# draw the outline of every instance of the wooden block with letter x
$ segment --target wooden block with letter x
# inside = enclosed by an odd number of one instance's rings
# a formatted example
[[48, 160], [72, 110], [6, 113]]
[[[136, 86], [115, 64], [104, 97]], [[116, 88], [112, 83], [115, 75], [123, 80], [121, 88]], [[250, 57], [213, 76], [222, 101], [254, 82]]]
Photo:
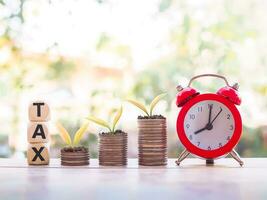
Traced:
[[45, 122], [29, 122], [28, 125], [27, 134], [28, 142], [31, 143], [47, 143], [49, 140], [49, 133], [48, 124]]
[[31, 103], [30, 102], [28, 114], [29, 114], [29, 120], [32, 121], [46, 121], [50, 120], [50, 109], [47, 103], [43, 101], [35, 101]]
[[28, 164], [31, 165], [48, 165], [49, 163], [49, 152], [48, 148], [45, 144], [39, 143], [35, 143], [37, 144], [29, 144], [28, 147], [27, 156]]

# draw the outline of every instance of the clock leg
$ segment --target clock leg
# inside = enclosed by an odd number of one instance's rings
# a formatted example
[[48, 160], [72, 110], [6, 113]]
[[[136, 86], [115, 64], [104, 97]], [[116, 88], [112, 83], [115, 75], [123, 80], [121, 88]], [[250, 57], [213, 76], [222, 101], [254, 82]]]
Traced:
[[182, 161], [187, 157], [189, 157], [187, 156], [191, 153], [189, 152], [185, 149], [183, 151], [178, 158], [179, 159], [174, 162], [179, 166]]
[[230, 153], [230, 155], [241, 165], [239, 166], [243, 166], [244, 163], [243, 162], [240, 157], [238, 153], [233, 149]]

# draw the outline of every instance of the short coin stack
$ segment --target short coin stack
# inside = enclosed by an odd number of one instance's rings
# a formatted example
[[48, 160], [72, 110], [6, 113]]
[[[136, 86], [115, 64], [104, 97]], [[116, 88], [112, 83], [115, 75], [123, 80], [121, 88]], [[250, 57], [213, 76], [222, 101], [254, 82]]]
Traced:
[[139, 134], [138, 138], [139, 150], [139, 165], [150, 166], [157, 166], [166, 165], [167, 163], [167, 144], [166, 123], [166, 119], [164, 118], [162, 119], [138, 119], [138, 124]]
[[28, 164], [31, 165], [45, 165], [49, 164], [49, 148], [47, 143], [49, 142], [49, 133], [48, 122], [50, 119], [50, 109], [47, 103], [46, 103], [42, 101], [35, 101], [35, 102], [30, 103], [28, 112], [30, 121], [28, 124], [27, 136], [29, 145], [28, 144], [27, 156]]
[[67, 147], [62, 149], [61, 150], [61, 165], [68, 166], [78, 166], [89, 165], [89, 153], [88, 148], [82, 147]]
[[100, 139], [99, 154], [99, 163], [100, 165], [111, 166], [120, 166], [127, 165], [127, 133], [120, 132], [122, 133], [114, 133], [116, 134], [110, 133], [105, 133], [99, 134]]

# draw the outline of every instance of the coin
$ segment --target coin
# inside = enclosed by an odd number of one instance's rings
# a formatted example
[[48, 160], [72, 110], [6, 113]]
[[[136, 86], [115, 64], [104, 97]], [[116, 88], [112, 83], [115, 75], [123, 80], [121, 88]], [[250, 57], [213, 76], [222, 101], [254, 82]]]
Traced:
[[138, 119], [138, 124], [143, 124], [141, 123], [146, 124], [150, 124], [153, 123], [151, 124], [160, 123], [166, 123], [166, 119]]
[[145, 143], [159, 143], [163, 144], [167, 142], [167, 139], [164, 138], [160, 139], [156, 139], [150, 138], [152, 139], [147, 140], [149, 139], [138, 139], [138, 141], [140, 144]]
[[155, 150], [154, 148], [154, 150], [148, 149], [149, 150], [145, 149], [146, 150], [142, 149], [139, 149], [139, 151], [138, 155], [148, 154], [152, 153], [150, 154], [156, 153], [154, 154], [158, 153], [163, 154], [167, 154], [166, 151], [166, 149]]
[[144, 166], [163, 166], [167, 165], [167, 162], [151, 162], [147, 163], [143, 162], [139, 162], [139, 165]]
[[123, 166], [127, 165], [127, 162], [120, 162], [116, 163], [112, 162], [100, 162], [98, 163], [102, 166]]
[[61, 165], [66, 166], [82, 166], [89, 165], [89, 162], [78, 162], [80, 163], [66, 162], [62, 161], [61, 164]]

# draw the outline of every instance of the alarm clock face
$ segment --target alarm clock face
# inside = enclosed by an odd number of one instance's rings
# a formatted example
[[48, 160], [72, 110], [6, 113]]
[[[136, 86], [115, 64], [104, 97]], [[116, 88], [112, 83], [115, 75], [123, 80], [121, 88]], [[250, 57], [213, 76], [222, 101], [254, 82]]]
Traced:
[[216, 158], [224, 155], [230, 152], [238, 142], [240, 138], [242, 129], [242, 124], [241, 117], [239, 113], [234, 104], [229, 101], [223, 97], [216, 94], [203, 94], [198, 96], [191, 100], [183, 106], [179, 114], [177, 121], [177, 129], [178, 135], [182, 143], [186, 148], [191, 153], [204, 158]]
[[201, 149], [206, 150], [212, 150], [220, 148], [226, 145], [233, 135], [234, 130], [235, 128], [235, 124], [234, 120], [233, 115], [229, 109], [223, 104], [217, 101], [211, 100], [205, 100], [197, 103], [189, 109], [185, 116], [184, 124], [184, 128], [186, 136], [191, 143]]

